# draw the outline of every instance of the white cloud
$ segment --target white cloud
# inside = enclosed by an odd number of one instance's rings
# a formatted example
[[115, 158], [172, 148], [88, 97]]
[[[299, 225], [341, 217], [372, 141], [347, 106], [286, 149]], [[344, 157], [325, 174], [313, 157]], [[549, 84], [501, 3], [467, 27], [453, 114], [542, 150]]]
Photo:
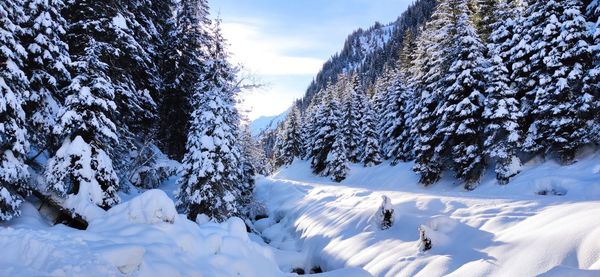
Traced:
[[276, 83], [265, 87], [245, 92], [241, 95], [242, 101], [239, 106], [239, 108], [251, 121], [261, 116], [268, 116], [277, 115], [288, 109], [296, 98], [298, 98], [298, 94], [304, 93], [301, 89], [289, 86], [283, 83]]
[[224, 36], [228, 39], [233, 57], [234, 61], [241, 63], [249, 70], [259, 75], [298, 75], [317, 74], [324, 61], [318, 58], [297, 56], [286, 54], [295, 49], [304, 49], [311, 46], [306, 40], [290, 37], [271, 37], [261, 29], [262, 22], [250, 20], [242, 22], [223, 22], [223, 28]]
[[302, 96], [312, 77], [316, 75], [323, 65], [324, 61], [318, 58], [289, 54], [295, 51], [311, 50], [320, 47], [309, 39], [278, 34], [277, 35], [269, 34], [268, 29], [270, 23], [251, 18], [238, 18], [233, 21], [224, 21], [222, 25], [223, 33], [228, 42], [233, 62], [242, 64], [244, 71], [248, 71], [260, 81], [267, 82], [266, 86], [251, 91], [243, 92], [240, 96], [242, 103], [238, 106], [250, 120], [263, 116], [277, 115], [286, 110], [291, 106], [294, 100]]

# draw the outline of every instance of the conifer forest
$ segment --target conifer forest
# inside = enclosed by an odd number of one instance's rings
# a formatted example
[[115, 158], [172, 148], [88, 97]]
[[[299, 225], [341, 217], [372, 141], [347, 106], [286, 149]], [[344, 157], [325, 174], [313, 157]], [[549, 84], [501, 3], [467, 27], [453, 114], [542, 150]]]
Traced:
[[[300, 275], [341, 276], [600, 276], [600, 54], [600, 0], [380, 0], [285, 1], [253, 0], [1, 0], [0, 5], [0, 249], [0, 276], [293, 276]], [[243, 54], [274, 72], [262, 74], [271, 80], [284, 80], [273, 87], [252, 76], [253, 63], [244, 64]], [[275, 97], [259, 101], [248, 100], [266, 91], [296, 100], [287, 102]], [[287, 96], [283, 85], [303, 84], [299, 95]], [[285, 112], [275, 115], [266, 112], [270, 105]], [[339, 42], [337, 32], [355, 29]], [[384, 14], [393, 14], [395, 20], [383, 24]], [[316, 60], [318, 68], [302, 71]], [[254, 110], [243, 108], [250, 101]]]

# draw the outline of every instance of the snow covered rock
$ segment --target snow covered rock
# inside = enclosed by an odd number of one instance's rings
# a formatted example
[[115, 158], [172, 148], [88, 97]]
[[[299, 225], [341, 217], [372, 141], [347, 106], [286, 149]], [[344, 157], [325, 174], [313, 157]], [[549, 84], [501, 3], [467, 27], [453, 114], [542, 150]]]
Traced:
[[98, 251], [100, 256], [111, 263], [122, 273], [128, 275], [138, 270], [140, 266], [143, 261], [143, 257], [145, 253], [145, 249], [144, 247], [129, 245], [117, 245], [113, 246], [109, 246], [105, 248]]
[[152, 189], [154, 190], [149, 190], [127, 202], [114, 207], [108, 211], [108, 216], [126, 216], [128, 221], [132, 223], [147, 224], [155, 224], [163, 222], [174, 223], [177, 213], [173, 202], [162, 190]]

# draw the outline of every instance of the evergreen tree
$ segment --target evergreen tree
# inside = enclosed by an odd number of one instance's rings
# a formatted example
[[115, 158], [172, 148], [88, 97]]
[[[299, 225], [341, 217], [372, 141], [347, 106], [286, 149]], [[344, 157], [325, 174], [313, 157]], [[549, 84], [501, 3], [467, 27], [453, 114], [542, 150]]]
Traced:
[[420, 182], [425, 185], [430, 185], [439, 180], [443, 167], [441, 159], [436, 149], [442, 142], [443, 138], [436, 134], [436, 126], [439, 119], [436, 113], [446, 86], [443, 82], [446, 73], [451, 65], [451, 58], [457, 56], [450, 51], [456, 50], [452, 45], [455, 32], [453, 17], [454, 11], [447, 1], [440, 1], [437, 6], [432, 16], [431, 21], [426, 24], [424, 29], [417, 40], [417, 44], [413, 74], [410, 79], [418, 98], [414, 110], [413, 120], [414, 135], [416, 140], [415, 149], [416, 162], [413, 170], [420, 175]]
[[[382, 115], [387, 105], [386, 98], [386, 94], [389, 89], [392, 80], [394, 76], [394, 72], [391, 67], [387, 66], [381, 76], [379, 76], [374, 86], [374, 94], [372, 98], [373, 108], [378, 118], [382, 118]], [[382, 132], [380, 131], [384, 128], [379, 126], [377, 128], [378, 132]], [[383, 123], [383, 120], [378, 120], [379, 124]]]
[[341, 86], [344, 85], [343, 81], [339, 82], [337, 87], [338, 91], [344, 91], [345, 104], [344, 111], [343, 133], [345, 134], [347, 144], [346, 149], [348, 152], [347, 156], [350, 162], [357, 162], [359, 161], [364, 150], [361, 144], [362, 140], [362, 136], [361, 123], [364, 111], [364, 104], [367, 100], [365, 92], [361, 89], [359, 77], [355, 72], [349, 78], [345, 91]]
[[[537, 43], [541, 34], [539, 31], [533, 32], [534, 29], [541, 24], [546, 16], [539, 12], [543, 4], [541, 1], [522, 1], [529, 4], [527, 8], [517, 5], [517, 11], [520, 15], [516, 20], [514, 25], [512, 39], [505, 43], [511, 46], [510, 52], [509, 68], [511, 71], [511, 85], [516, 91], [517, 95], [517, 99], [520, 103], [521, 111], [523, 118], [520, 124], [522, 131], [526, 133], [533, 121], [533, 117], [532, 110], [534, 106], [535, 92], [537, 84], [536, 80], [540, 79], [539, 73], [543, 65], [538, 55], [534, 53], [534, 49], [533, 45]], [[526, 9], [523, 11], [519, 10]]]
[[248, 183], [249, 171], [244, 170], [245, 161], [238, 144], [239, 134], [239, 117], [235, 105], [235, 96], [238, 90], [236, 86], [236, 70], [227, 61], [228, 56], [224, 44], [224, 40], [220, 34], [220, 26], [216, 24], [213, 41], [210, 50], [210, 58], [206, 75], [197, 86], [192, 99], [195, 109], [192, 115], [184, 159], [183, 177], [181, 178], [177, 204], [180, 209], [187, 214], [190, 220], [195, 220], [198, 214], [202, 213], [219, 222], [239, 214], [241, 209], [240, 205], [247, 200], [247, 194], [252, 184]]
[[204, 64], [207, 59], [204, 49], [208, 41], [208, 32], [207, 27], [209, 23], [207, 0], [182, 0], [177, 7], [174, 28], [166, 38], [167, 50], [163, 55], [164, 62], [163, 67], [164, 94], [161, 100], [160, 114], [161, 120], [159, 128], [159, 137], [167, 154], [174, 159], [180, 159], [184, 156], [188, 121], [189, 122], [193, 107], [190, 102], [195, 85], [204, 72]]
[[473, 20], [478, 34], [482, 41], [488, 42], [491, 34], [494, 30], [494, 25], [498, 20], [494, 17], [501, 8], [507, 8], [506, 6], [500, 7], [498, 5], [501, 1], [503, 4], [505, 0], [476, 0], [477, 8], [474, 15], [475, 20]]
[[382, 118], [381, 129], [384, 153], [386, 158], [392, 159], [392, 163], [395, 164], [401, 161], [407, 161], [413, 158], [413, 141], [410, 134], [411, 124], [410, 112], [412, 107], [410, 97], [411, 92], [404, 84], [402, 74], [397, 74], [394, 78], [389, 90], [384, 97], [387, 104], [381, 114]]
[[587, 103], [591, 97], [590, 91], [581, 91], [585, 86], [583, 81], [590, 69], [592, 57], [589, 48], [591, 40], [586, 21], [580, 12], [582, 8], [580, 0], [571, 0], [559, 2], [552, 0], [543, 3], [531, 5], [535, 10], [529, 17], [537, 23], [530, 31], [538, 40], [545, 43], [535, 43], [533, 47], [534, 54], [532, 58], [536, 63], [543, 64], [537, 75], [539, 81], [535, 91], [534, 107], [532, 111], [534, 118], [533, 124], [529, 129], [524, 146], [527, 151], [532, 152], [554, 151], [559, 154], [561, 161], [567, 163], [573, 160], [577, 149], [588, 142], [585, 131], [585, 121], [582, 115], [588, 113], [592, 106]]
[[284, 125], [284, 130], [280, 137], [280, 141], [278, 144], [278, 160], [281, 165], [287, 165], [291, 164], [296, 157], [301, 157], [302, 149], [303, 145], [302, 141], [301, 132], [300, 118], [298, 110], [294, 107], [291, 111]]
[[440, 119], [435, 136], [443, 137], [442, 142], [435, 150], [440, 157], [447, 157], [451, 158], [456, 177], [464, 181], [466, 189], [471, 189], [481, 176], [485, 167], [485, 163], [483, 155], [483, 143], [481, 139], [481, 134], [483, 130], [482, 115], [484, 97], [482, 93], [484, 88], [484, 63], [483, 51], [484, 47], [475, 30], [470, 20], [465, 1], [461, 0], [451, 1], [457, 12], [455, 46], [457, 54], [452, 65], [449, 69], [445, 82], [449, 84], [444, 93], [445, 97], [437, 113]]
[[591, 137], [590, 139], [594, 141], [598, 144], [600, 144], [600, 137], [593, 135], [600, 133], [600, 16], [600, 0], [592, 0], [587, 8], [587, 17], [593, 27], [592, 30], [593, 44], [591, 48], [593, 60], [593, 66], [584, 82], [584, 91], [589, 91], [593, 98], [588, 101], [591, 102], [590, 116], [587, 117], [589, 129], [588, 133]]
[[[75, 74], [71, 84], [66, 88], [66, 97], [64, 106], [59, 113], [59, 122], [52, 131], [58, 141], [63, 141], [62, 146], [57, 150], [49, 161], [46, 170], [46, 181], [48, 188], [62, 196], [76, 195], [78, 199], [87, 199], [93, 203], [104, 208], [111, 207], [119, 202], [117, 191], [119, 187], [118, 179], [112, 165], [112, 161], [108, 153], [118, 141], [116, 126], [112, 120], [116, 106], [114, 102], [114, 88], [106, 74], [108, 65], [98, 60], [104, 45], [89, 36], [83, 36], [82, 45], [77, 44], [71, 50], [76, 63]], [[82, 22], [78, 27], [82, 27], [88, 22]]]
[[364, 145], [364, 152], [361, 158], [361, 162], [367, 167], [373, 166], [381, 163], [382, 158], [380, 152], [380, 146], [377, 133], [375, 129], [377, 124], [374, 112], [369, 102], [365, 103], [365, 112], [363, 116], [361, 121], [362, 133], [362, 145]]
[[61, 102], [61, 90], [70, 82], [70, 74], [67, 68], [71, 62], [67, 45], [63, 39], [66, 32], [66, 22], [60, 13], [64, 6], [63, 0], [53, 0], [49, 1], [39, 0], [26, 0], [25, 9], [28, 19], [25, 25], [26, 33], [24, 37], [24, 44], [28, 51], [28, 58], [25, 68], [28, 74], [31, 92], [26, 102], [26, 110], [29, 126], [31, 141], [39, 150], [44, 150], [50, 143], [52, 130]]
[[325, 97], [322, 102], [324, 102], [315, 114], [316, 119], [312, 128], [312, 143], [309, 148], [311, 160], [311, 166], [315, 174], [327, 174], [326, 169], [328, 168], [329, 160], [329, 155], [335, 141], [341, 121], [341, 109], [338, 101], [333, 94], [335, 93], [331, 84], [325, 91]]
[[26, 193], [28, 189], [28, 167], [23, 161], [29, 147], [26, 128], [25, 115], [22, 106], [24, 100], [28, 92], [28, 82], [23, 70], [24, 63], [27, 53], [20, 40], [25, 31], [19, 26], [24, 23], [23, 3], [19, 0], [0, 1], [0, 139], [0, 220], [8, 220], [20, 214], [19, 208], [22, 200], [18, 193]]
[[414, 62], [414, 55], [416, 51], [416, 44], [415, 33], [411, 29], [407, 29], [404, 34], [401, 47], [399, 53], [398, 66], [398, 70], [402, 77], [404, 82], [408, 82], [408, 78], [411, 74], [410, 71]]
[[345, 148], [346, 142], [346, 137], [344, 134], [342, 129], [338, 129], [335, 133], [334, 138], [334, 142], [331, 150], [330, 157], [328, 165], [328, 175], [330, 175], [332, 180], [336, 182], [340, 182], [345, 179], [349, 170], [348, 165], [347, 167], [348, 159], [346, 154], [348, 150]]
[[238, 140], [241, 153], [241, 174], [240, 195], [239, 205], [242, 207], [247, 206], [252, 202], [255, 184], [255, 180], [254, 179], [258, 169], [264, 161], [256, 156], [256, 148], [250, 132], [249, 128], [245, 127], [240, 132], [240, 136]]
[[511, 71], [509, 62], [510, 58], [510, 40], [516, 26], [514, 8], [505, 2], [503, 2], [497, 6], [494, 17], [499, 20], [492, 25], [493, 32], [490, 37], [490, 44], [488, 44], [488, 51], [491, 65], [486, 72], [486, 84], [487, 82], [484, 116], [486, 122], [485, 133], [485, 152], [492, 158], [496, 160], [496, 177], [500, 184], [507, 184], [510, 178], [519, 173], [521, 165], [517, 152], [520, 148], [522, 140], [522, 132], [519, 126], [523, 116], [520, 110], [520, 104], [515, 89], [512, 88], [510, 79]]

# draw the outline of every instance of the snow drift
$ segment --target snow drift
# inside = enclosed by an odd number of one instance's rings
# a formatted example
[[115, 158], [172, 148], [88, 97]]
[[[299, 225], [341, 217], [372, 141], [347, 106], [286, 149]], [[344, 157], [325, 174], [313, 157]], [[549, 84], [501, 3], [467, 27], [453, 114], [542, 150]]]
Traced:
[[[600, 155], [596, 153], [569, 166], [562, 166], [552, 161], [541, 162], [536, 160], [524, 165], [523, 172], [506, 186], [497, 185], [493, 172], [489, 172], [474, 191], [467, 191], [450, 176], [446, 176], [438, 184], [425, 188], [418, 184], [418, 177], [411, 171], [412, 163], [401, 163], [394, 167], [387, 163], [371, 168], [364, 168], [359, 165], [352, 166], [348, 178], [339, 184], [313, 174], [307, 161], [297, 161], [268, 178], [259, 179], [257, 186], [257, 197], [266, 203], [271, 217], [255, 223], [270, 244], [281, 249], [293, 249], [304, 253], [325, 270], [330, 270], [347, 267], [361, 267], [376, 276], [481, 276], [596, 276], [600, 275], [600, 226], [597, 219], [600, 212], [600, 176], [598, 172]], [[393, 225], [382, 231], [379, 218], [383, 195], [390, 198], [393, 211]], [[432, 246], [431, 250], [421, 251], [419, 229], [423, 229]]]

